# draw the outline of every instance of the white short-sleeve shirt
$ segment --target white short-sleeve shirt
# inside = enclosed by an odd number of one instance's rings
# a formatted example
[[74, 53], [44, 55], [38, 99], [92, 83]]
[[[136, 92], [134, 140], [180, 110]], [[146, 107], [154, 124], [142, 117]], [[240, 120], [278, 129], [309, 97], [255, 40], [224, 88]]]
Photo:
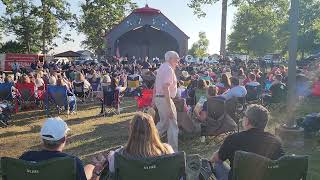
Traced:
[[170, 97], [174, 98], [176, 96], [177, 92], [177, 79], [175, 73], [173, 69], [170, 65], [169, 63], [163, 63], [159, 68], [157, 71], [156, 79], [155, 83], [156, 95], [164, 95], [163, 88], [165, 84], [169, 83], [169, 89]]

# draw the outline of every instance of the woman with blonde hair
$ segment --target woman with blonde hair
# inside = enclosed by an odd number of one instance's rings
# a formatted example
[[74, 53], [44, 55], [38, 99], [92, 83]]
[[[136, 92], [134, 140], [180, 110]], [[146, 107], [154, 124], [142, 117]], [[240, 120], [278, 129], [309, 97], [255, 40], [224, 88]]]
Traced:
[[133, 117], [133, 118], [130, 124], [129, 134], [129, 138], [127, 143], [124, 147], [120, 148], [115, 151], [111, 151], [107, 157], [102, 155], [94, 159], [95, 169], [93, 174], [99, 174], [104, 167], [103, 166], [107, 160], [108, 161], [110, 173], [115, 171], [114, 162], [114, 156], [115, 152], [120, 153], [129, 158], [136, 159], [161, 156], [174, 153], [174, 152], [171, 146], [167, 144], [161, 142], [158, 132], [153, 119], [150, 115], [140, 112]]

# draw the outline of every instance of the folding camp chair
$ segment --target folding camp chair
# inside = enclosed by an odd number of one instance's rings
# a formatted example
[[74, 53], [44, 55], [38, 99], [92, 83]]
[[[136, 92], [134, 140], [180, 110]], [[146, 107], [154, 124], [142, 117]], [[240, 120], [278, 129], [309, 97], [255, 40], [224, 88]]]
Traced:
[[21, 108], [24, 108], [33, 109], [37, 107], [37, 101], [38, 99], [35, 93], [35, 85], [32, 83], [17, 83], [15, 86], [18, 91], [18, 96], [19, 102], [21, 106]]
[[142, 109], [143, 110], [147, 108], [151, 107], [152, 103], [153, 95], [153, 90], [151, 89], [142, 89], [141, 92], [141, 96], [139, 96], [136, 98], [137, 102], [138, 109]]
[[308, 166], [308, 156], [284, 156], [277, 160], [272, 160], [268, 158], [252, 153], [240, 151], [236, 151], [233, 166], [233, 180], [301, 180], [305, 180], [306, 178]]
[[319, 180], [320, 178], [320, 151], [316, 151], [310, 156], [309, 157], [308, 165], [307, 180]]
[[106, 115], [106, 111], [108, 113], [120, 114], [120, 102], [119, 91], [117, 90], [113, 90], [108, 86], [103, 86], [103, 100], [104, 116]]
[[95, 81], [89, 81], [92, 89], [91, 88], [90, 95], [90, 96], [93, 101], [93, 97], [96, 96], [97, 96], [97, 94], [101, 91], [98, 91], [98, 88], [100, 84], [100, 78], [96, 78], [98, 79]]
[[193, 123], [191, 118], [185, 110], [185, 99], [181, 98], [177, 98], [173, 99], [173, 100], [176, 107], [177, 115], [177, 120], [179, 128], [188, 133], [192, 133], [196, 131], [196, 127]]
[[[49, 85], [47, 88], [46, 99], [45, 104], [46, 114], [49, 116], [50, 105], [54, 105], [56, 109], [57, 109], [59, 114], [61, 113], [63, 109], [67, 110], [67, 114], [69, 114], [69, 105], [68, 100], [67, 87], [63, 86], [53, 86]], [[77, 104], [75, 100], [75, 109], [77, 108]]]
[[76, 96], [77, 97], [82, 98], [82, 102], [86, 102], [85, 101], [89, 96], [90, 92], [89, 91], [85, 91], [84, 84], [84, 82], [73, 82], [73, 92]]
[[[134, 159], [126, 157], [119, 153], [115, 153], [115, 160], [114, 162], [115, 172], [111, 175], [113, 180], [119, 180], [117, 179], [126, 180], [152, 180], [185, 180], [186, 176], [185, 171], [186, 161], [184, 152], [179, 152], [179, 153], [168, 155], [158, 157], [139, 159]], [[104, 176], [99, 179], [106, 180]]]
[[3, 106], [7, 107], [5, 108], [0, 107], [2, 110], [2, 112], [0, 114], [0, 124], [7, 126], [8, 125], [8, 121], [12, 118], [11, 117], [14, 107], [14, 100], [12, 92], [12, 88], [13, 84], [6, 83], [2, 83], [1, 85], [0, 83], [0, 104], [3, 104]]
[[201, 135], [204, 136], [219, 136], [219, 135], [228, 133], [236, 131], [238, 126], [237, 125], [234, 119], [236, 115], [235, 116], [236, 108], [236, 102], [233, 98], [228, 100], [223, 99], [225, 98], [219, 97], [210, 97], [207, 101], [207, 109], [208, 117], [206, 122], [201, 125]]
[[127, 87], [130, 88], [134, 89], [138, 88], [140, 83], [139, 78], [139, 76], [128, 76], [127, 79]]
[[32, 162], [16, 159], [6, 157], [2, 157], [1, 160], [0, 172], [0, 176], [4, 180], [62, 180], [76, 180], [76, 164], [75, 159], [71, 158], [56, 158], [36, 163], [37, 162]]

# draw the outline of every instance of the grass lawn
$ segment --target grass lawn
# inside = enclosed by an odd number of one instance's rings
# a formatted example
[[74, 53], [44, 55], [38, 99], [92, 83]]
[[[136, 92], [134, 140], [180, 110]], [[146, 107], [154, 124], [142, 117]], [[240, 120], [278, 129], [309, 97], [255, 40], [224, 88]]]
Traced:
[[[136, 111], [135, 102], [132, 98], [125, 98], [123, 101], [123, 110], [121, 114], [110, 117], [99, 117], [95, 116], [101, 111], [99, 105], [94, 102], [81, 105], [78, 105], [78, 113], [75, 115], [70, 115], [69, 117], [61, 116], [67, 123], [71, 129], [69, 134], [68, 141], [65, 151], [79, 157], [87, 163], [90, 162], [92, 156], [101, 151], [114, 147], [125, 144], [128, 137], [128, 123]], [[40, 129], [43, 122], [46, 117], [44, 111], [36, 111], [22, 112], [15, 115], [11, 126], [0, 129], [0, 157], [6, 156], [13, 157], [18, 157], [24, 152], [28, 150], [36, 150], [40, 148], [41, 142], [39, 136]], [[188, 154], [199, 154], [204, 157], [210, 157], [213, 152], [218, 149], [220, 144], [216, 143], [218, 139], [208, 138], [205, 143], [201, 143], [199, 138], [179, 138], [179, 149], [184, 151]], [[313, 99], [301, 103], [297, 105], [297, 109], [294, 113], [296, 117], [299, 117], [312, 112], [320, 112], [320, 99]], [[276, 109], [272, 111], [272, 117], [268, 126], [268, 131], [273, 133], [276, 126], [286, 118], [288, 114], [280, 109]], [[291, 152], [290, 148], [287, 152]]]

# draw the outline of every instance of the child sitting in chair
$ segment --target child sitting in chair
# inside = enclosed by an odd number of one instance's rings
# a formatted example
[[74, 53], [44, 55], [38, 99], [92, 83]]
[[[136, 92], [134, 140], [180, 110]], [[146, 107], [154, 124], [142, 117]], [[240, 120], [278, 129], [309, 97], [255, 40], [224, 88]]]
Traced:
[[[202, 106], [197, 104], [195, 108], [194, 112], [198, 120], [203, 123], [204, 122], [206, 121], [207, 117], [207, 100], [202, 104]], [[214, 86], [209, 86], [207, 90], [207, 99], [210, 97], [214, 97], [218, 95], [218, 87]], [[198, 109], [197, 107], [198, 105]]]

